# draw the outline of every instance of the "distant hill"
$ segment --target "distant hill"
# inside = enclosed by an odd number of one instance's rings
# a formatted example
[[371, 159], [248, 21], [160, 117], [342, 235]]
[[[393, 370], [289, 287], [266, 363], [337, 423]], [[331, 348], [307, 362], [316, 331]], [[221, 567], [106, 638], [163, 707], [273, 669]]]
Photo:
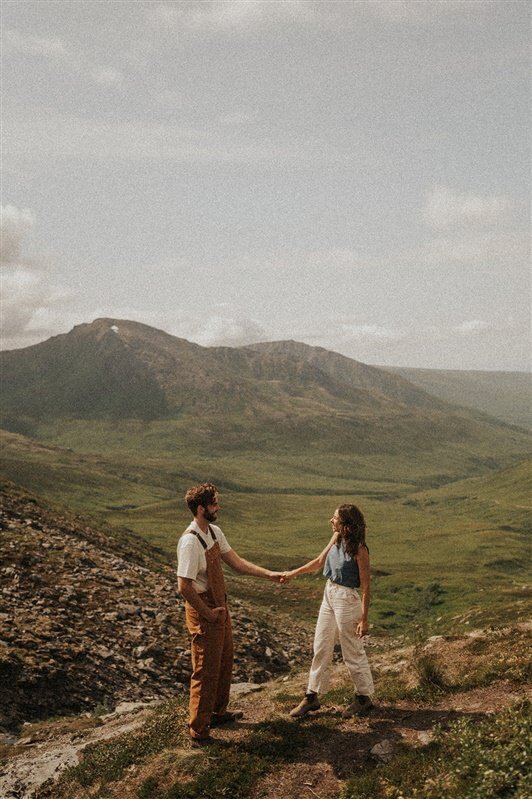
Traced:
[[356, 454], [384, 453], [409, 454], [454, 442], [474, 448], [488, 439], [495, 452], [523, 454], [525, 441], [519, 432], [510, 433], [499, 421], [460, 409], [431, 396], [401, 377], [331, 352], [290, 341], [237, 348], [200, 346], [139, 323], [113, 319], [100, 319], [31, 347], [1, 353], [3, 428], [32, 436], [36, 420], [69, 419], [106, 419], [177, 420], [181, 442], [192, 448], [206, 445], [228, 451], [308, 452], [310, 446], [322, 451]]
[[430, 394], [457, 405], [478, 409], [496, 418], [528, 429], [532, 429], [532, 374], [523, 372], [472, 371], [424, 369], [401, 367], [379, 367], [393, 374], [404, 378]]

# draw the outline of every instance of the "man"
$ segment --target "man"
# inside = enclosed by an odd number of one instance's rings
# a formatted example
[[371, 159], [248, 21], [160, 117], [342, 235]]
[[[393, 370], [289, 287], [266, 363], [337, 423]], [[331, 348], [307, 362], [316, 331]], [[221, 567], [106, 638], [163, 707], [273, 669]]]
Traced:
[[180, 539], [177, 549], [178, 565], [178, 590], [185, 600], [187, 628], [192, 638], [191, 650], [193, 671], [190, 683], [189, 730], [193, 746], [201, 746], [211, 742], [210, 728], [234, 721], [243, 714], [228, 712], [228, 707], [233, 661], [233, 642], [231, 621], [227, 606], [222, 561], [237, 572], [281, 582], [284, 574], [265, 569], [241, 558], [230, 546], [220, 528], [214, 524], [220, 509], [218, 493], [214, 485], [206, 483], [188, 489], [185, 499], [194, 519]]

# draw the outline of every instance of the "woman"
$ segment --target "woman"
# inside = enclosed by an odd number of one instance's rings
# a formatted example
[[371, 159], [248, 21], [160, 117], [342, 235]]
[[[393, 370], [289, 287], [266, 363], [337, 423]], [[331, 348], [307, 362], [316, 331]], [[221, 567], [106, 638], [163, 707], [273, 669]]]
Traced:
[[[303, 700], [289, 713], [293, 717], [302, 717], [320, 708], [319, 694], [328, 690], [335, 643], [339, 640], [343, 657], [354, 683], [355, 698], [342, 713], [343, 718], [368, 713], [373, 706], [370, 697], [374, 690], [373, 681], [362, 638], [368, 631], [369, 590], [370, 576], [369, 553], [365, 540], [366, 527], [364, 517], [355, 505], [343, 504], [336, 510], [331, 520], [333, 535], [327, 546], [318, 557], [299, 568], [286, 573], [287, 580], [302, 574], [314, 572], [323, 567], [323, 574], [328, 578], [325, 588], [315, 632], [313, 660], [310, 671], [307, 691]], [[356, 589], [361, 588], [362, 600]]]

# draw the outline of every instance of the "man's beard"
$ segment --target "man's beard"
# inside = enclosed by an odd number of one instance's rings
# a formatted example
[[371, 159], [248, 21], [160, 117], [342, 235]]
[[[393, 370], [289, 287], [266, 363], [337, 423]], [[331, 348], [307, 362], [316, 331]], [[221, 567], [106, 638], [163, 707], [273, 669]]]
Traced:
[[211, 523], [216, 521], [217, 517], [218, 516], [214, 513], [209, 512], [206, 508], [204, 511], [204, 517], [207, 522]]

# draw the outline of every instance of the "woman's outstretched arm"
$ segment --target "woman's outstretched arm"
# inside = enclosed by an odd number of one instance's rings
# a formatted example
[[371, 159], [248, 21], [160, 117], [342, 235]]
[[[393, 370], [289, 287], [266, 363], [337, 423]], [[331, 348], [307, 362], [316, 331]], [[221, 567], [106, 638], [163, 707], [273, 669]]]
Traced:
[[323, 568], [326, 558], [328, 552], [331, 547], [336, 541], [338, 533], [334, 532], [329, 542], [322, 552], [317, 557], [300, 567], [291, 571], [285, 573], [286, 580], [289, 580], [300, 575], [317, 571]]

